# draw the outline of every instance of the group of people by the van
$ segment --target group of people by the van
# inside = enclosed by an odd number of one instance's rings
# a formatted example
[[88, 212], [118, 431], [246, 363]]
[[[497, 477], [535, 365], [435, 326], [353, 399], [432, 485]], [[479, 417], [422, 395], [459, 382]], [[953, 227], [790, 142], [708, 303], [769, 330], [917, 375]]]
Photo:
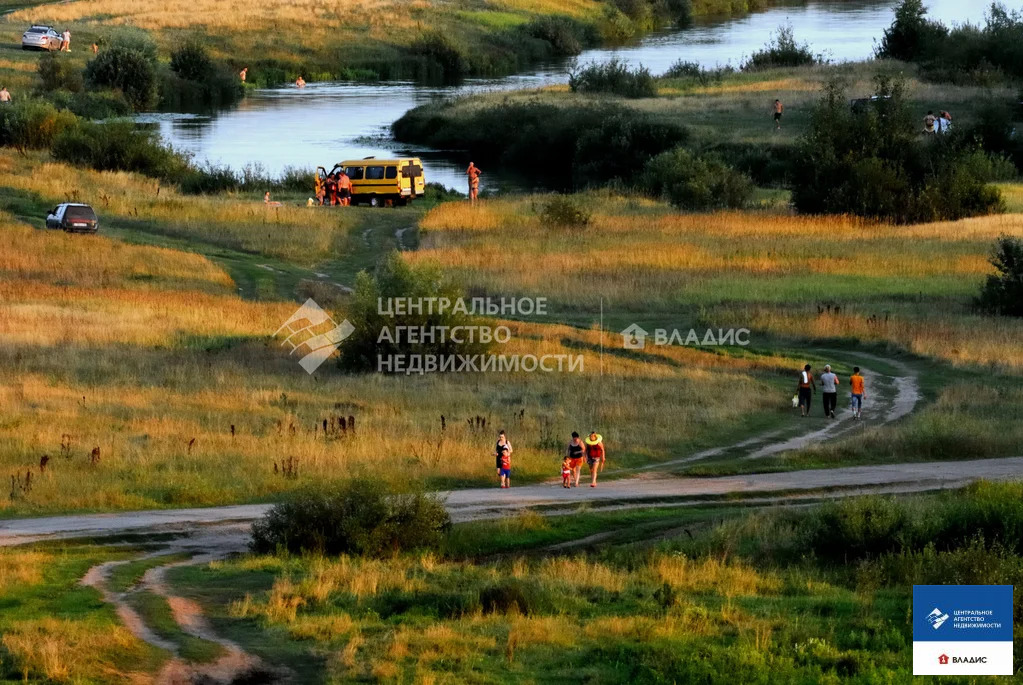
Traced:
[[322, 206], [329, 204], [329, 206], [350, 206], [352, 197], [352, 181], [343, 168], [335, 172], [328, 173], [325, 178], [321, 178], [317, 175], [315, 183], [315, 193], [318, 204]]
[[[836, 418], [838, 388], [842, 385], [838, 375], [833, 372], [830, 364], [826, 364], [823, 371], [818, 380], [813, 376], [811, 364], [806, 364], [799, 374], [796, 390], [796, 401], [803, 417], [809, 417], [811, 413], [812, 400], [819, 381], [825, 417], [832, 419]], [[865, 386], [865, 380], [858, 366], [855, 366], [849, 379], [850, 395], [850, 404], [855, 420], [861, 420], [863, 402], [866, 397]]]
[[[576, 432], [572, 432], [561, 466], [562, 487], [567, 488], [578, 487], [580, 483], [583, 461], [588, 465], [591, 479], [590, 488], [596, 488], [598, 474], [603, 470], [606, 459], [606, 454], [602, 436], [594, 430], [584, 439]], [[501, 489], [510, 488], [512, 446], [505, 431], [499, 431], [494, 453], [495, 463]]]
[[925, 134], [944, 134], [950, 132], [952, 121], [952, 116], [948, 111], [942, 110], [936, 116], [933, 111], [928, 111], [923, 120]]

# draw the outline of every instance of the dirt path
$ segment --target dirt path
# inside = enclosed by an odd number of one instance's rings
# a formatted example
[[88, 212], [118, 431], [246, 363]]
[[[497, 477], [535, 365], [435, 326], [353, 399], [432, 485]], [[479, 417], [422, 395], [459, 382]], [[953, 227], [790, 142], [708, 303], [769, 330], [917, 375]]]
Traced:
[[[239, 645], [216, 634], [206, 619], [199, 604], [193, 600], [174, 595], [165, 580], [167, 571], [182, 566], [206, 564], [245, 551], [249, 530], [248, 524], [229, 524], [195, 530], [189, 535], [167, 541], [157, 550], [129, 560], [103, 563], [90, 569], [82, 579], [81, 584], [97, 589], [105, 602], [112, 605], [126, 628], [139, 639], [168, 652], [172, 655], [152, 681], [157, 685], [227, 685], [238, 682], [279, 683], [289, 681], [288, 673], [280, 669], [267, 667], [256, 657], [244, 651]], [[149, 592], [166, 599], [175, 622], [183, 632], [193, 637], [217, 644], [222, 648], [222, 654], [210, 663], [192, 663], [182, 658], [180, 646], [174, 640], [161, 636], [147, 624], [141, 614], [132, 607], [131, 598], [139, 592]], [[114, 592], [108, 588], [109, 574], [115, 567], [137, 561], [175, 555], [183, 552], [191, 554], [189, 559], [152, 567], [145, 572], [140, 582], [123, 592]]]
[[868, 399], [865, 403], [862, 422], [854, 421], [851, 409], [847, 406], [839, 407], [834, 420], [823, 418], [819, 394], [814, 397], [816, 402], [810, 417], [785, 428], [773, 429], [736, 443], [707, 449], [688, 456], [631, 469], [623, 469], [608, 473], [642, 472], [666, 469], [733, 454], [739, 459], [756, 459], [810, 446], [870, 426], [884, 425], [902, 418], [913, 411], [921, 398], [917, 373], [912, 367], [905, 363], [859, 352], [836, 351], [829, 351], [831, 356], [865, 359], [867, 363], [885, 363], [897, 369], [899, 375], [888, 375], [866, 368], [862, 369], [868, 392]]
[[[876, 465], [704, 478], [677, 478], [646, 475], [602, 483], [595, 489], [587, 487], [564, 489], [558, 484], [538, 484], [514, 487], [510, 489], [482, 488], [441, 493], [454, 521], [468, 521], [489, 518], [531, 507], [572, 507], [588, 503], [609, 504], [617, 502], [670, 501], [748, 493], [778, 495], [838, 488], [860, 488], [865, 492], [895, 486], [918, 489], [950, 487], [982, 479], [1007, 480], [1023, 478], [1023, 457], [964, 461]], [[0, 547], [45, 539], [99, 536], [120, 533], [194, 530], [198, 526], [236, 522], [242, 527], [265, 513], [271, 505], [259, 504], [226, 507], [137, 512], [12, 520], [0, 523]]]

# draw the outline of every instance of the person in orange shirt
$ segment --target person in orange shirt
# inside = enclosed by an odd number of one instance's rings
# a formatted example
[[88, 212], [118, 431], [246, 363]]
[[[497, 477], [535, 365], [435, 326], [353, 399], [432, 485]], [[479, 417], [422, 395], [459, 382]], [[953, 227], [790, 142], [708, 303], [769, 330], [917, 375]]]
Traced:
[[469, 199], [471, 203], [475, 203], [478, 198], [479, 178], [482, 172], [479, 168], [475, 167], [474, 163], [470, 162], [466, 172], [469, 190]]
[[854, 419], [861, 419], [862, 402], [866, 395], [864, 378], [860, 373], [860, 369], [858, 366], [853, 368], [853, 374], [850, 379], [851, 393], [851, 404], [854, 415]]

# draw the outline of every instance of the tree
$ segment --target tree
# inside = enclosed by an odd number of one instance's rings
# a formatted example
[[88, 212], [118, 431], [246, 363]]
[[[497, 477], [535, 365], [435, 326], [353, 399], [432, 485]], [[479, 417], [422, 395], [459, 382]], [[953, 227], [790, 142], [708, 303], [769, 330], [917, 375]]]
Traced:
[[1023, 317], [1023, 240], [1008, 236], [1002, 236], [997, 240], [996, 248], [991, 260], [998, 273], [989, 275], [976, 302], [978, 308], [987, 313], [992, 314], [1019, 317]]

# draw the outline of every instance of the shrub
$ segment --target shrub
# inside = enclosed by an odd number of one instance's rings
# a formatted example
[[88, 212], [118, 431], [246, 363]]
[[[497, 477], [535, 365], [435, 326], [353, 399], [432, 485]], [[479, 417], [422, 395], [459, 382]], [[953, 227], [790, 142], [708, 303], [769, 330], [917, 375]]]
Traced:
[[940, 47], [947, 35], [947, 29], [940, 24], [926, 19], [927, 10], [924, 6], [922, 0], [905, 0], [896, 8], [893, 23], [884, 32], [881, 42], [876, 51], [877, 57], [912, 61], [921, 57], [934, 54]]
[[450, 526], [450, 519], [443, 505], [436, 497], [422, 493], [396, 493], [388, 490], [378, 479], [356, 478], [338, 485], [317, 487], [298, 491], [270, 510], [263, 518], [253, 524], [251, 546], [256, 553], [285, 551], [292, 553], [353, 554], [377, 557], [408, 550], [438, 548]]
[[66, 90], [57, 90], [47, 94], [47, 99], [59, 109], [68, 110], [79, 117], [90, 120], [105, 119], [128, 116], [132, 113], [132, 109], [119, 92], [106, 90], [94, 91], [70, 92]]
[[654, 121], [646, 117], [626, 112], [619, 112], [603, 118], [598, 126], [593, 126], [581, 131], [573, 160], [573, 177], [577, 188], [617, 180], [631, 183], [651, 157], [685, 142], [689, 139], [688, 130], [677, 124]]
[[920, 63], [927, 78], [973, 85], [993, 85], [1005, 81], [1007, 76], [1017, 78], [1023, 76], [1023, 15], [1018, 10], [1010, 11], [1002, 4], [992, 3], [986, 16], [984, 27], [968, 24], [957, 26], [950, 30], [940, 23], [928, 20], [922, 0], [904, 0], [897, 9], [893, 23], [886, 31], [876, 52], [878, 57], [898, 59]]
[[575, 227], [586, 227], [592, 219], [592, 212], [588, 209], [577, 199], [569, 195], [555, 194], [544, 199], [536, 210], [541, 222], [548, 226]]
[[1002, 236], [997, 241], [991, 261], [997, 272], [987, 277], [976, 303], [979, 308], [986, 313], [1006, 316], [1023, 317], [1023, 240], [1008, 236]]
[[614, 58], [604, 63], [593, 63], [570, 75], [569, 86], [573, 92], [592, 93], [607, 93], [631, 98], [654, 97], [657, 93], [656, 84], [649, 70], [644, 67], [630, 68], [625, 61]]
[[833, 82], [826, 87], [824, 96], [812, 114], [810, 129], [798, 145], [792, 169], [793, 203], [800, 212], [813, 214], [846, 213], [899, 223], [957, 219], [1001, 211], [1003, 207], [999, 191], [987, 184], [996, 166], [957, 135], [932, 136], [922, 142], [905, 101], [903, 81], [882, 76], [876, 78], [877, 98], [856, 113], [850, 108], [842, 88]]
[[52, 53], [48, 53], [40, 58], [37, 69], [38, 74], [42, 82], [43, 91], [51, 91], [64, 90], [74, 93], [82, 91], [84, 84], [82, 73], [74, 64], [68, 60], [60, 58]]
[[85, 71], [85, 80], [95, 86], [115, 88], [121, 91], [126, 99], [137, 112], [155, 105], [157, 94], [157, 74], [154, 60], [141, 50], [128, 45], [114, 44], [101, 52], [87, 64]]
[[534, 19], [525, 26], [525, 32], [532, 37], [549, 43], [553, 54], [559, 56], [573, 56], [579, 54], [583, 48], [583, 39], [584, 29], [576, 22], [568, 17], [556, 16], [542, 16]]
[[448, 104], [420, 106], [408, 112], [391, 126], [398, 141], [419, 143], [442, 149], [464, 149], [479, 165], [500, 164], [559, 189], [600, 183], [617, 178], [631, 180], [631, 176], [640, 171], [649, 157], [683, 143], [688, 137], [687, 129], [678, 124], [655, 121], [648, 115], [610, 103], [599, 106], [561, 106], [532, 101], [504, 103], [449, 115]]
[[803, 521], [802, 530], [807, 548], [823, 559], [835, 562], [845, 562], [875, 557], [901, 549], [910, 533], [910, 520], [905, 510], [896, 499], [879, 497], [860, 497], [846, 499], [824, 505]]
[[456, 80], [466, 75], [469, 70], [469, 65], [462, 52], [441, 33], [431, 32], [417, 38], [409, 47], [409, 51], [413, 58], [421, 64], [421, 77], [429, 79], [435, 79], [439, 78], [445, 81]]
[[747, 206], [752, 196], [754, 186], [750, 178], [714, 157], [697, 155], [682, 147], [659, 155], [651, 159], [644, 170], [642, 185], [652, 195], [666, 199], [674, 206], [683, 210], [704, 210], [730, 208], [737, 209]]
[[597, 22], [597, 27], [602, 43], [608, 45], [620, 45], [636, 37], [637, 29], [629, 17], [616, 7], [607, 3], [600, 18]]
[[184, 79], [195, 81], [201, 81], [208, 78], [213, 74], [215, 66], [204, 44], [196, 39], [190, 39], [182, 44], [172, 52], [170, 62], [171, 69]]
[[[438, 332], [441, 327], [476, 326], [479, 321], [465, 313], [452, 311], [451, 307], [442, 312], [424, 305], [431, 298], [446, 298], [453, 304], [465, 295], [459, 289], [442, 280], [439, 272], [431, 268], [411, 266], [395, 251], [379, 265], [374, 276], [362, 271], [358, 276], [347, 318], [355, 329], [341, 347], [341, 366], [350, 371], [381, 371], [381, 360], [392, 360], [413, 355], [431, 355], [442, 356], [483, 354], [491, 345], [463, 336], [460, 343], [438, 333], [432, 342], [410, 342], [409, 336], [394, 333], [401, 327]], [[397, 300], [424, 302], [421, 312], [390, 315], [380, 312], [379, 301], [387, 302]], [[386, 339], [384, 332], [390, 332]]]
[[823, 57], [814, 54], [807, 43], [797, 44], [791, 25], [784, 25], [779, 27], [771, 42], [765, 45], [763, 49], [754, 53], [741, 67], [743, 71], [750, 71], [781, 67], [794, 67], [805, 66], [823, 63]]
[[663, 75], [663, 78], [674, 79], [690, 82], [696, 85], [705, 86], [722, 82], [725, 77], [734, 73], [734, 68], [727, 66], [714, 69], [706, 69], [696, 62], [681, 60], [672, 63]]
[[134, 172], [174, 182], [179, 180], [188, 172], [188, 160], [161, 143], [157, 132], [138, 129], [128, 120], [102, 123], [88, 122], [66, 129], [54, 139], [51, 149], [54, 158], [75, 166], [90, 167], [99, 170], [110, 170]]
[[54, 141], [67, 131], [76, 127], [78, 123], [77, 117], [70, 112], [59, 110], [50, 103], [40, 100], [28, 98], [0, 107], [0, 145], [31, 149], [44, 149], [50, 147]]
[[670, 19], [676, 28], [687, 28], [691, 26], [693, 22], [693, 9], [691, 0], [664, 0], [663, 6], [665, 15]]

